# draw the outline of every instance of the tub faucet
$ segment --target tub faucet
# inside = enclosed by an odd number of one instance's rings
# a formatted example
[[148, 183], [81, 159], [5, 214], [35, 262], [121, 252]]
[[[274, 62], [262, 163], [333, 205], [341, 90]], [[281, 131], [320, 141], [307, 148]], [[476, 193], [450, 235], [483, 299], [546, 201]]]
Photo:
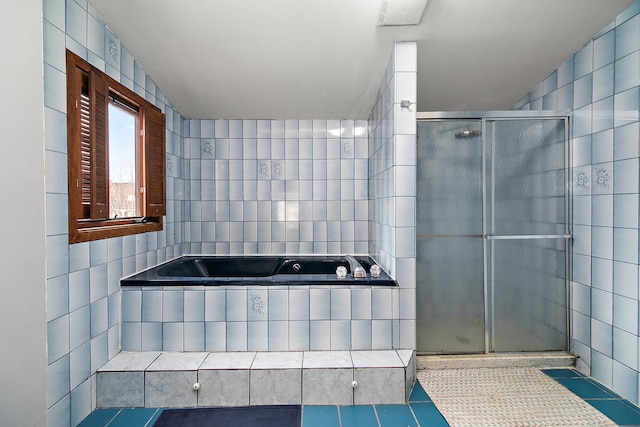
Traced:
[[349, 262], [350, 268], [351, 271], [354, 278], [365, 278], [366, 276], [366, 272], [365, 270], [356, 259], [352, 256], [345, 256], [345, 259]]

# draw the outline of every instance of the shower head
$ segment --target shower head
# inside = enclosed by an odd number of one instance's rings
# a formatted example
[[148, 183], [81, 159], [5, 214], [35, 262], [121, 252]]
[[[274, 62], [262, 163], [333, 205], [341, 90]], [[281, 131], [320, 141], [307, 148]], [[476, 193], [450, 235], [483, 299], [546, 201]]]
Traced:
[[481, 135], [481, 132], [476, 130], [465, 130], [455, 133], [455, 139], [468, 139], [477, 137]]

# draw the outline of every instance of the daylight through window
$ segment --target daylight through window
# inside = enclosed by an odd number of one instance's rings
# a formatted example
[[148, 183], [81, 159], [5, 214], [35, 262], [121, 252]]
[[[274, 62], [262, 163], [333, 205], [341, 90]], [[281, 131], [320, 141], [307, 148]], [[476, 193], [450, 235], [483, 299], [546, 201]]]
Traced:
[[109, 218], [128, 218], [140, 216], [137, 194], [138, 182], [137, 154], [138, 150], [136, 141], [140, 131], [138, 123], [138, 112], [128, 107], [111, 98], [108, 111], [109, 123]]

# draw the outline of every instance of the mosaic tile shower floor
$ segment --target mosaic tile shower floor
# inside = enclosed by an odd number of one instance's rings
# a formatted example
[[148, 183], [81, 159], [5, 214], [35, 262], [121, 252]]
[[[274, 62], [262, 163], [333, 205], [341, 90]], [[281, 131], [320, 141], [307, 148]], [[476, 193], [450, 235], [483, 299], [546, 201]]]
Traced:
[[[302, 427], [396, 427], [485, 426], [489, 427], [508, 426], [640, 426], [640, 409], [588, 377], [572, 369], [549, 369], [540, 371], [534, 368], [481, 368], [477, 369], [419, 371], [418, 380], [407, 405], [313, 406], [303, 406]], [[151, 427], [162, 411], [162, 408], [125, 408], [121, 409], [98, 409], [93, 412], [81, 423], [79, 427]]]

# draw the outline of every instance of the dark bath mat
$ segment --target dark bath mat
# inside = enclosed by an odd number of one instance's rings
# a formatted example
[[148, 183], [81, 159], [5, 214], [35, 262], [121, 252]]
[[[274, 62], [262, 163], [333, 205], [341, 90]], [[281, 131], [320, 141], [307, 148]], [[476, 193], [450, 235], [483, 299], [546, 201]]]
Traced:
[[252, 426], [267, 427], [301, 427], [301, 405], [275, 405], [270, 406], [227, 407], [219, 408], [195, 408], [165, 409], [153, 425], [153, 427], [246, 427]]

